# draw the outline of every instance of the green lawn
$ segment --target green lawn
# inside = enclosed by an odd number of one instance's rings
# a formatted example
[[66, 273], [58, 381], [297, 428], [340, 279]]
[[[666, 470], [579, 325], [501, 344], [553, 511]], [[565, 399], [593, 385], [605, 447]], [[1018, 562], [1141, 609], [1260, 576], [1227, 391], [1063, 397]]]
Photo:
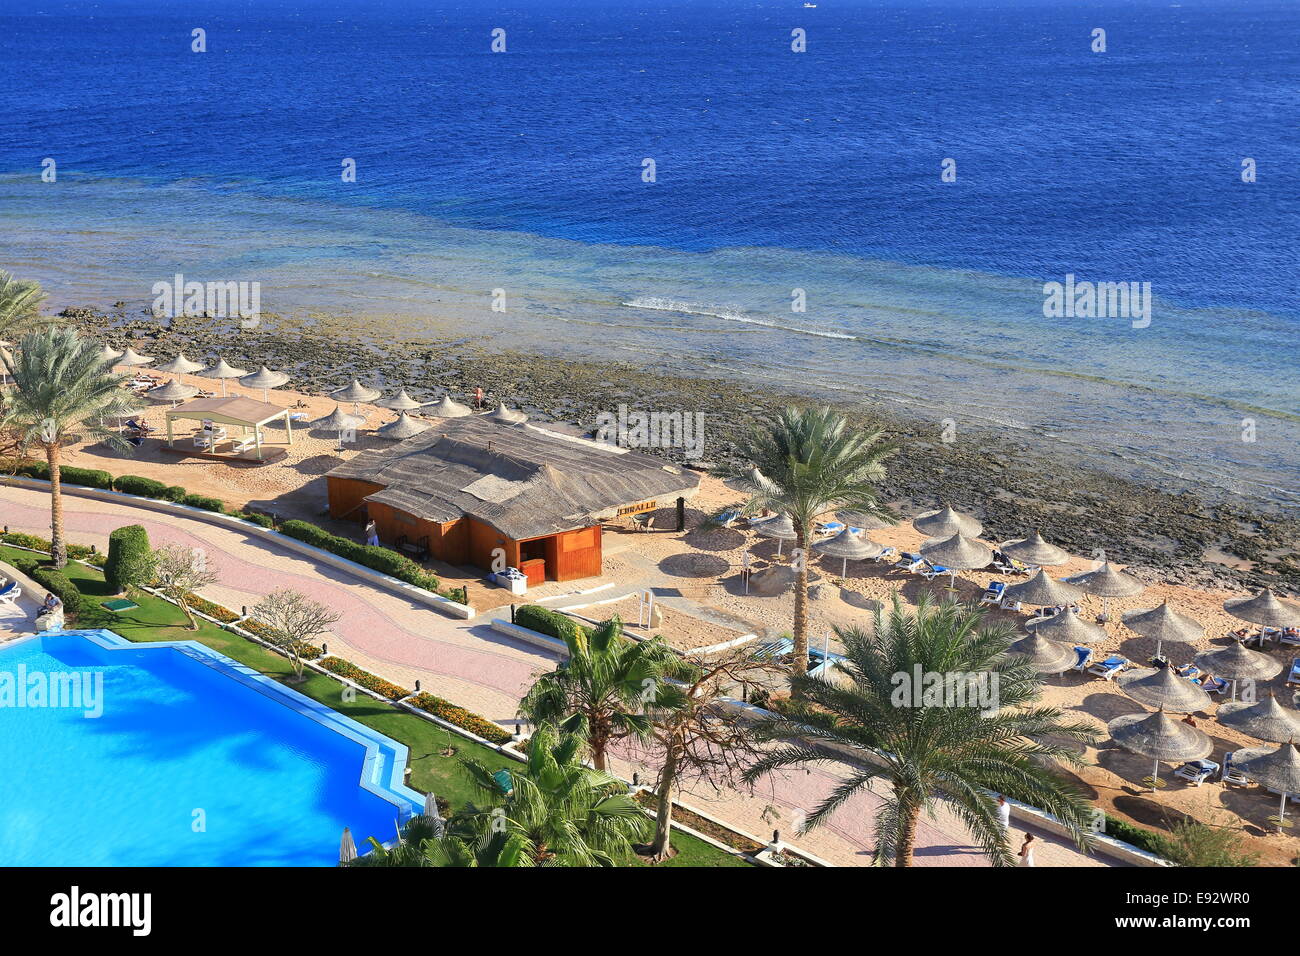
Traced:
[[[406, 745], [410, 749], [411, 785], [422, 792], [432, 791], [459, 808], [473, 795], [458, 760], [473, 757], [492, 770], [517, 767], [517, 761], [475, 742], [369, 696], [359, 694], [350, 702], [343, 699], [343, 684], [328, 676], [308, 670], [306, 681], [288, 686]], [[184, 614], [172, 604], [146, 593], [137, 597], [139, 608], [116, 614], [98, 606], [112, 596], [99, 571], [72, 561], [64, 571], [86, 598], [86, 605], [74, 625], [84, 629], [106, 628], [134, 642], [194, 640], [282, 682], [293, 674], [289, 660], [241, 637], [198, 618], [198, 631], [186, 630]], [[749, 864], [689, 835], [677, 832], [672, 840], [679, 854], [662, 866], [745, 866]], [[11, 564], [34, 557], [31, 553], [0, 545], [0, 559]], [[446, 757], [440, 752], [454, 746], [455, 753]]]

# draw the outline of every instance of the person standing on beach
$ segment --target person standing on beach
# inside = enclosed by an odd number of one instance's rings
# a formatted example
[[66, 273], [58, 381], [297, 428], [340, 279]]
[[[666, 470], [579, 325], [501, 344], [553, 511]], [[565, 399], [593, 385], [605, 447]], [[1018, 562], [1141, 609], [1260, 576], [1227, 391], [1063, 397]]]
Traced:
[[378, 546], [380, 543], [377, 531], [377, 523], [371, 518], [365, 526], [365, 542], [367, 546]]
[[1026, 834], [1023, 844], [1019, 852], [1020, 862], [1020, 866], [1025, 867], [1031, 867], [1035, 866], [1033, 852], [1033, 843], [1035, 839], [1034, 834]]
[[1009, 836], [1010, 814], [1010, 807], [1004, 795], [998, 793], [997, 800], [997, 814], [998, 822], [1005, 836]]

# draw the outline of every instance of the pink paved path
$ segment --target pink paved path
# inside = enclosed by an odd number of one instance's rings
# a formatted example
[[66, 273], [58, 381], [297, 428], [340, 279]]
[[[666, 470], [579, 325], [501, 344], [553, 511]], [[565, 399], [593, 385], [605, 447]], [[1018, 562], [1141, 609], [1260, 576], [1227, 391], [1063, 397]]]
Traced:
[[[424, 688], [508, 726], [513, 721], [517, 702], [538, 672], [551, 669], [554, 657], [501, 635], [482, 622], [453, 620], [343, 572], [319, 566], [303, 556], [250, 535], [198, 520], [70, 495], [65, 500], [65, 525], [69, 541], [106, 548], [109, 532], [125, 524], [143, 524], [154, 545], [173, 544], [202, 549], [220, 579], [205, 595], [235, 609], [279, 588], [293, 588], [334, 608], [343, 614], [327, 641], [332, 652], [409, 688], [419, 678]], [[830, 824], [798, 837], [792, 836], [801, 814], [811, 810], [839, 779], [839, 767], [831, 765], [770, 775], [750, 792], [734, 790], [716, 793], [704, 785], [687, 786], [683, 799], [745, 831], [766, 836], [776, 828], [799, 846], [838, 865], [865, 865], [871, 845], [870, 823], [882, 797], [872, 793], [860, 794], [838, 811]], [[942, 809], [934, 818], [921, 821], [916, 859], [917, 865], [986, 866], [987, 861], [965, 836], [962, 825]], [[0, 490], [0, 524], [49, 537], [48, 494], [8, 486]], [[1057, 838], [1039, 831], [1038, 865], [1111, 865], [1106, 858], [1087, 857]], [[639, 753], [624, 753], [614, 767], [628, 777], [637, 769], [648, 780], [654, 766]]]

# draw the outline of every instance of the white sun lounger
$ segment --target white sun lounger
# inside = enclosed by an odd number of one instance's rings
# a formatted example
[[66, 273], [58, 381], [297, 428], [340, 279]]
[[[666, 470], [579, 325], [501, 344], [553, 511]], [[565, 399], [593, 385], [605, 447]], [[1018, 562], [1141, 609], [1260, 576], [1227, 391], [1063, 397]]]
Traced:
[[0, 589], [0, 604], [16, 607], [16, 601], [22, 594], [21, 587], [14, 581], [10, 581]]

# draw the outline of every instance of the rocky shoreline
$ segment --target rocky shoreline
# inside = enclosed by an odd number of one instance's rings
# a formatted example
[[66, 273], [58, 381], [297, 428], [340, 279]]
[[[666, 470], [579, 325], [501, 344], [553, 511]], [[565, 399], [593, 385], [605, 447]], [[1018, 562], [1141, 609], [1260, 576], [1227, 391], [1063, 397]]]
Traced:
[[[884, 485], [885, 498], [910, 513], [944, 503], [982, 515], [988, 540], [1001, 540], [1039, 530], [1053, 542], [1081, 556], [1103, 552], [1148, 580], [1233, 589], [1265, 585], [1292, 592], [1300, 590], [1300, 520], [1238, 500], [1209, 501], [1190, 490], [1172, 491], [1094, 470], [1066, 467], [1042, 449], [999, 433], [963, 430], [953, 442], [943, 443], [936, 422], [903, 416], [866, 396], [851, 406], [836, 402], [851, 419], [880, 425], [901, 446]], [[347, 321], [268, 319], [251, 332], [217, 327], [208, 319], [186, 318], [168, 322], [91, 309], [67, 309], [60, 315], [85, 333], [122, 349], [128, 342], [164, 360], [183, 350], [193, 359], [220, 353], [230, 363], [253, 371], [261, 363], [288, 373], [295, 390], [323, 394], [355, 377], [388, 389], [403, 386], [417, 399], [433, 400], [447, 391], [463, 402], [480, 386], [488, 404], [503, 400], [538, 419], [594, 430], [598, 413], [619, 408], [705, 413], [704, 458], [686, 461], [682, 448], [645, 450], [697, 468], [741, 459], [747, 434], [757, 422], [784, 404], [810, 401], [809, 396], [715, 378], [675, 376], [628, 364], [567, 360], [502, 350], [490, 351], [462, 339], [378, 341]]]

